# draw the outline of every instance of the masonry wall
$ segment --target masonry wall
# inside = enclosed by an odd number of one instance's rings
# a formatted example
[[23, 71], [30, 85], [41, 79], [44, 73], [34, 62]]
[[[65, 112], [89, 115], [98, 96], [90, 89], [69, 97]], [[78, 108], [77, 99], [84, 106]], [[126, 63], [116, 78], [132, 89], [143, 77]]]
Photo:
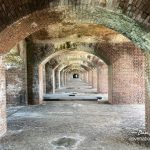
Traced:
[[[95, 51], [95, 54], [100, 57], [105, 61], [108, 66], [109, 70], [108, 69], [109, 74], [108, 78], [109, 80], [109, 100], [110, 102], [115, 104], [122, 103], [143, 103], [145, 99], [145, 90], [144, 85], [145, 87], [144, 74], [144, 56], [140, 49], [136, 48], [133, 44], [129, 42], [123, 43], [113, 43], [109, 42], [103, 43], [105, 42], [97, 44], [93, 47]], [[30, 52], [28, 55], [28, 59], [31, 61], [28, 61], [28, 86], [29, 96], [29, 100], [37, 102], [39, 98], [39, 94], [38, 71], [38, 65], [42, 59], [43, 59], [48, 55], [52, 54], [53, 52], [53, 47], [50, 43], [50, 45], [37, 43], [36, 44], [32, 42], [32, 47]], [[89, 83], [92, 85], [93, 80], [91, 71], [89, 71]], [[55, 72], [56, 82], [56, 87], [58, 83], [57, 75]], [[102, 92], [106, 92], [104, 91], [108, 88], [103, 86], [104, 88]]]
[[[26, 45], [24, 41], [22, 41], [12, 49], [14, 50], [12, 51], [17, 51], [13, 54], [8, 54], [6, 57], [5, 63], [6, 67], [5, 66], [6, 72], [6, 98], [7, 106], [25, 105], [27, 104], [27, 79], [26, 72], [27, 74], [26, 67]], [[10, 60], [12, 64], [12, 66], [9, 66]], [[19, 61], [21, 62], [18, 62]]]
[[24, 69], [20, 68], [11, 68], [6, 71], [6, 85], [7, 89], [6, 93], [7, 101], [7, 106], [18, 105], [25, 105], [27, 103], [26, 100], [27, 93], [26, 89], [25, 80], [26, 80], [25, 78], [25, 74]]
[[52, 44], [38, 43], [34, 42], [30, 36], [27, 40], [26, 38], [27, 46], [27, 76], [28, 94], [28, 103], [32, 105], [33, 104], [39, 104], [39, 72], [38, 67], [41, 62], [49, 55], [53, 53], [53, 46]]
[[108, 64], [109, 72], [108, 76], [109, 80], [109, 100], [112, 104], [125, 103], [144, 103], [145, 99], [145, 72], [144, 74], [145, 68], [145, 64], [144, 55], [140, 49], [139, 49], [131, 43], [121, 43], [117, 44], [107, 43], [100, 43], [102, 44], [96, 47], [101, 50], [101, 54], [99, 53], [107, 63]]
[[97, 69], [93, 69], [92, 72], [93, 81], [92, 79], [93, 82], [92, 83], [93, 88], [97, 88], [97, 81], [98, 83], [97, 78]]
[[59, 86], [59, 73], [58, 69], [55, 69], [55, 86], [57, 90]]
[[103, 94], [107, 94], [108, 92], [108, 69], [107, 65], [101, 65], [99, 69], [99, 74], [98, 72], [99, 77], [99, 81], [97, 82], [99, 82], [99, 86], [98, 91], [99, 92]]
[[53, 85], [52, 81], [53, 77], [52, 76], [52, 68], [48, 62], [45, 67], [46, 73], [46, 93], [52, 93], [53, 87], [53, 86], [52, 83]]
[[7, 126], [6, 117], [6, 85], [5, 74], [5, 70], [3, 61], [3, 57], [1, 55], [0, 57], [0, 136], [2, 136], [6, 131]]
[[89, 85], [92, 85], [92, 70], [88, 71], [88, 81]]

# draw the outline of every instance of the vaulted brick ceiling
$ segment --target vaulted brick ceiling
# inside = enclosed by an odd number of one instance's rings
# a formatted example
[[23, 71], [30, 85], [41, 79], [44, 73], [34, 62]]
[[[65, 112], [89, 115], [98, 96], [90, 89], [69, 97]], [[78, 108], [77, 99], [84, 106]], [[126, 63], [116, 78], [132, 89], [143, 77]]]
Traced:
[[54, 68], [59, 65], [59, 67], [66, 67], [70, 69], [70, 70], [74, 70], [74, 69], [82, 71], [86, 69], [87, 70], [95, 68], [100, 65], [104, 65], [105, 64], [101, 59], [96, 56], [92, 54], [90, 54], [86, 52], [76, 51], [71, 51], [73, 52], [69, 52], [61, 55], [57, 55], [51, 59], [50, 59], [48, 63], [49, 63], [49, 67], [50, 65], [53, 69]]
[[90, 1], [84, 0], [80, 1], [82, 0], [0, 0], [0, 30], [4, 29], [6, 26], [11, 24], [17, 20], [29, 14], [38, 10], [41, 10], [46, 8], [53, 9], [53, 8], [58, 6], [62, 3], [66, 5], [70, 5], [76, 9], [77, 8], [82, 8], [81, 4], [82, 5], [86, 5], [88, 7], [94, 7], [98, 6], [106, 8], [112, 10], [117, 11], [117, 10], [122, 12], [124, 14], [144, 24], [150, 25], [150, 1], [148, 0], [106, 0], [94, 0]]
[[[66, 38], [68, 37], [68, 40], [73, 42], [83, 42], [90, 43], [100, 41], [109, 41], [119, 42], [123, 41], [125, 42], [129, 42], [129, 40], [125, 37], [117, 32], [114, 31], [110, 29], [100, 25], [82, 24], [78, 24], [66, 25], [59, 23], [61, 24], [57, 24], [51, 25], [44, 29], [38, 31], [33, 34], [32, 35], [32, 39], [37, 40], [49, 40], [53, 43], [59, 43], [59, 39], [60, 41], [60, 43], [64, 41], [62, 40], [67, 40]], [[90, 37], [89, 39], [87, 38]]]

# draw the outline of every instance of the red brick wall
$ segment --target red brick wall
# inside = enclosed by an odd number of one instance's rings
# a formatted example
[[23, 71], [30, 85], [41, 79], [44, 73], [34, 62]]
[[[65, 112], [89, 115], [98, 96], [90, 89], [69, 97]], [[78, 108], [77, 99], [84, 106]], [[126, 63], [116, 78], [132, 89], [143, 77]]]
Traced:
[[104, 65], [100, 66], [100, 67], [98, 71], [99, 71], [99, 80], [98, 83], [99, 81], [99, 85], [98, 92], [99, 92], [103, 94], [107, 94], [108, 92], [108, 69], [107, 65]]
[[92, 79], [93, 83], [92, 84], [93, 88], [97, 88], [97, 69], [93, 69], [95, 70], [92, 70], [92, 74], [93, 80]]
[[92, 85], [92, 73], [91, 69], [88, 73], [88, 81], [89, 85]]
[[6, 98], [7, 106], [18, 105], [25, 105], [26, 103], [26, 97], [27, 95], [25, 77], [26, 79], [25, 73], [25, 69], [21, 68], [13, 68], [6, 70]]
[[127, 43], [121, 44], [123, 43], [117, 44], [104, 43], [97, 46], [98, 53], [102, 56], [109, 66], [109, 100], [112, 104], [125, 103], [144, 103], [145, 99], [145, 77], [144, 72], [145, 68], [144, 64], [145, 60], [144, 59], [144, 55], [141, 50], [137, 48], [131, 43]]

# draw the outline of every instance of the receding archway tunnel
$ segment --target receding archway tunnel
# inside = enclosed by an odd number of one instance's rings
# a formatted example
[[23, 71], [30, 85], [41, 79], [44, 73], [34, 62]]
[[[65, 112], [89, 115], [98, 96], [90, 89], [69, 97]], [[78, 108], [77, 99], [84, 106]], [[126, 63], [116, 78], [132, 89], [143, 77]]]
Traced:
[[[145, 131], [150, 132], [150, 123], [149, 82], [150, 50], [149, 25], [149, 0], [141, 0], [136, 3], [132, 1], [102, 0], [84, 1], [58, 0], [22, 1], [13, 2], [10, 0], [9, 6], [4, 0], [0, 2], [0, 67], [0, 132], [0, 136], [5, 135], [0, 141], [0, 149], [44, 149], [84, 149], [113, 149], [137, 149], [135, 148], [149, 149], [150, 146], [148, 140], [144, 141], [129, 141], [139, 136], [150, 137]], [[92, 101], [82, 102], [83, 101], [43, 102], [46, 95], [50, 96], [58, 94], [61, 99], [65, 92], [72, 97], [76, 97], [76, 93], [82, 93], [82, 89], [86, 95], [96, 92], [94, 94], [108, 95], [107, 99], [109, 104]], [[8, 132], [6, 133], [6, 124], [8, 124]], [[6, 101], [8, 114], [6, 117]], [[32, 106], [28, 107], [30, 104], [39, 106]], [[143, 106], [145, 101], [146, 110]], [[72, 78], [77, 76], [79, 78]]]
[[[45, 72], [40, 74], [42, 74], [46, 76], [42, 78], [43, 82], [44, 83], [40, 84], [45, 86], [44, 87], [43, 95], [45, 100], [60, 100], [67, 99], [72, 100], [70, 99], [77, 100], [97, 100], [98, 97], [101, 97], [102, 91], [99, 91], [100, 84], [101, 84], [101, 86], [107, 88], [105, 92], [105, 99], [109, 100], [107, 96], [108, 92], [108, 72], [106, 72], [106, 77], [101, 80], [106, 80], [105, 83], [107, 85], [102, 85], [102, 83], [100, 83], [99, 82], [100, 73], [100, 69], [103, 73], [102, 66], [105, 66], [107, 69], [107, 65], [100, 59], [94, 55], [87, 52], [74, 50], [75, 51], [67, 51], [62, 54], [54, 55], [54, 57], [50, 57], [50, 61], [48, 58], [46, 65]], [[54, 64], [51, 62], [55, 62], [56, 66], [51, 66]], [[78, 78], [78, 81], [73, 79]], [[72, 95], [76, 97], [70, 97], [68, 96], [73, 96]], [[41, 85], [41, 88], [39, 89], [43, 89], [43, 88]], [[55, 73], [51, 73], [51, 71], [53, 72]], [[42, 68], [41, 71], [43, 70]]]
[[73, 76], [73, 78], [79, 78], [79, 74], [78, 73], [74, 73]]

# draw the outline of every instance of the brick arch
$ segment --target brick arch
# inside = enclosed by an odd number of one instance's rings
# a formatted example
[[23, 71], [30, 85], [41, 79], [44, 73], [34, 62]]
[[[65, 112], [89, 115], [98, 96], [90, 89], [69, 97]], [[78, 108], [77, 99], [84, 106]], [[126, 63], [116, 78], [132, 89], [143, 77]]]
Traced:
[[[54, 10], [44, 9], [40, 11], [32, 12], [32, 13], [28, 15], [23, 17], [17, 21], [6, 27], [0, 32], [0, 44], [1, 42], [0, 51], [1, 53], [10, 50], [14, 45], [28, 36], [33, 33], [41, 29], [46, 27], [48, 25], [62, 22], [67, 24], [68, 20], [68, 16], [69, 18], [69, 22], [72, 23], [80, 22], [81, 23], [89, 23], [103, 25], [109, 28], [119, 32], [127, 37], [134, 43], [144, 50], [150, 50], [150, 40], [149, 36], [150, 34], [150, 30], [145, 24], [145, 26], [140, 24], [134, 20], [122, 14], [116, 13], [100, 7], [91, 10], [90, 8], [86, 10], [83, 6], [83, 8], [78, 10], [74, 9], [69, 9], [67, 13], [63, 10]], [[70, 16], [74, 16], [71, 19]], [[7, 45], [5, 44], [7, 41]]]
[[[31, 0], [21, 0], [16, 2], [15, 0], [10, 0], [9, 2], [7, 1], [0, 1], [0, 20], [1, 18], [0, 31], [1, 31], [9, 25], [23, 17], [28, 15], [36, 11], [48, 8], [49, 10], [63, 6], [64, 7], [69, 6], [73, 9], [75, 9], [82, 10], [84, 6], [87, 9], [91, 7], [99, 7], [113, 11], [117, 11], [118, 10], [123, 14], [138, 21], [138, 22], [142, 22], [144, 24], [148, 26], [150, 25], [149, 11], [149, 7], [150, 3], [149, 0], [140, 0], [137, 2], [138, 1], [120, 0], [122, 1], [114, 0], [88, 0], [90, 1], [84, 0], [35, 0], [37, 1]], [[11, 8], [10, 6], [11, 3]]]

